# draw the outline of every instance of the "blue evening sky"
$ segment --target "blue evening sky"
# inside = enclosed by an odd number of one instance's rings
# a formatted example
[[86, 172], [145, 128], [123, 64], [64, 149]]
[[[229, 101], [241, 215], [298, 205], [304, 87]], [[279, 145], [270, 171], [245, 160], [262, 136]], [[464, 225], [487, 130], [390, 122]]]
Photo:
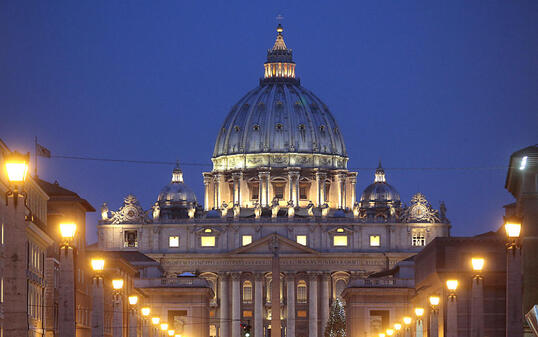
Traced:
[[[262, 75], [266, 52], [274, 43], [277, 14], [282, 12], [285, 40], [293, 51], [302, 85], [314, 92], [330, 107], [345, 137], [351, 168], [374, 168], [380, 158], [387, 169], [387, 181], [395, 186], [406, 203], [415, 192], [422, 191], [435, 207], [444, 199], [455, 235], [470, 235], [495, 229], [502, 223], [503, 205], [513, 201], [503, 187], [510, 153], [538, 142], [538, 2], [534, 0], [498, 1], [318, 1], [5, 1], [0, 1], [0, 137], [13, 149], [32, 152], [34, 135], [56, 155], [82, 155], [98, 157], [201, 163], [208, 166], [183, 166], [186, 182], [196, 191], [199, 200], [203, 200], [202, 171], [208, 170], [216, 135], [228, 111], [242, 95], [255, 86]], [[106, 200], [112, 209], [117, 209], [128, 192], [136, 195], [147, 210], [154, 202], [161, 187], [170, 181], [172, 166], [109, 163], [40, 158], [39, 176], [74, 190], [97, 208]], [[358, 194], [374, 180], [372, 169], [359, 169]], [[427, 168], [483, 167], [488, 170], [398, 170], [389, 168]], [[88, 240], [95, 241], [96, 213], [88, 217]]]

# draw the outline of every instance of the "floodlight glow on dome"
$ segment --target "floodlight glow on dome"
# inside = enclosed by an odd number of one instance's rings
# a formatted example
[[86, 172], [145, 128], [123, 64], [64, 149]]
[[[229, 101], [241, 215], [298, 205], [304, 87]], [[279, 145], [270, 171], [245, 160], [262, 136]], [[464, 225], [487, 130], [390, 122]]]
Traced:
[[521, 159], [520, 168], [518, 169], [523, 170], [525, 169], [527, 164], [528, 156], [525, 156]]

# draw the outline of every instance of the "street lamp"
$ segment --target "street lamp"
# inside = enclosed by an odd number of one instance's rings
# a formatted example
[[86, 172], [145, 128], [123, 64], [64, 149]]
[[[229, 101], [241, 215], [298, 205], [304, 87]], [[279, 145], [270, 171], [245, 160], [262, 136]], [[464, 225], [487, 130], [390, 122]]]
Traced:
[[419, 318], [423, 316], [424, 312], [424, 308], [418, 307], [414, 310], [416, 316]]
[[454, 279], [450, 279], [446, 281], [446, 285], [449, 292], [447, 306], [447, 319], [446, 330], [447, 332], [446, 337], [458, 337], [458, 327], [457, 312], [456, 291], [458, 287], [460, 281]]
[[168, 335], [170, 336], [174, 336], [175, 335], [175, 331], [173, 330], [168, 330]]
[[92, 330], [91, 332], [92, 336], [104, 336], [104, 296], [103, 275], [104, 268], [105, 264], [105, 259], [98, 257], [91, 259], [90, 263], [92, 268], [94, 272], [92, 286], [93, 307], [92, 314]]
[[481, 274], [485, 264], [485, 259], [482, 257], [472, 257], [471, 260], [471, 265], [474, 272], [472, 281], [471, 298], [471, 336], [484, 337], [484, 321], [483, 308], [484, 304], [483, 283], [483, 277]]
[[405, 325], [405, 337], [411, 337], [411, 326], [410, 326], [412, 322], [412, 318], [410, 316], [406, 316], [404, 317], [403, 318], [403, 322]]
[[431, 306], [430, 317], [430, 328], [431, 334], [430, 332], [431, 337], [437, 337], [438, 335], [438, 308], [437, 308], [440, 302], [440, 297], [435, 295], [433, 295], [429, 297], [429, 301]]
[[22, 184], [23, 185], [26, 180], [28, 171], [29, 159], [29, 153], [23, 155], [16, 151], [10, 153], [5, 156], [5, 169], [7, 173], [7, 177], [10, 187], [6, 193], [6, 207], [8, 204], [8, 197], [13, 196], [15, 208], [17, 206], [18, 196], [20, 192], [24, 196], [25, 204], [26, 206], [26, 200], [27, 196], [24, 191], [18, 191]]
[[130, 306], [128, 328], [129, 333], [128, 336], [131, 337], [136, 337], [137, 335], [137, 313], [136, 306], [138, 302], [139, 298], [135, 295], [132, 295], [128, 297], [128, 302]]
[[134, 295], [128, 297], [128, 301], [131, 306], [135, 306], [138, 302], [138, 296]]
[[471, 260], [471, 264], [474, 271], [479, 273], [481, 272], [483, 268], [485, 263], [485, 259], [480, 257], [473, 257]]
[[160, 321], [160, 317], [152, 317], [152, 324], [154, 325], [158, 325]]
[[146, 317], [149, 316], [151, 311], [149, 307], [145, 307], [141, 308], [141, 311], [142, 315]]
[[60, 233], [65, 245], [69, 246], [70, 243], [74, 238], [76, 231], [76, 224], [74, 223], [69, 222], [67, 223], [61, 223], [60, 226]]
[[406, 325], [410, 325], [412, 321], [412, 318], [408, 316], [405, 316], [403, 319], [404, 324]]
[[161, 330], [164, 331], [168, 330], [168, 324], [166, 323], [161, 323], [160, 326]]
[[76, 306], [75, 299], [74, 254], [74, 248], [71, 244], [76, 232], [76, 224], [71, 222], [67, 222], [63, 223], [60, 223], [59, 228], [62, 239], [62, 243], [60, 247], [59, 265], [60, 281], [58, 285], [58, 295], [59, 303], [64, 303], [58, 309], [59, 324], [58, 325], [58, 334], [62, 336], [75, 336], [76, 331], [75, 320], [75, 311], [73, 310]]
[[378, 336], [381, 337], [385, 337], [385, 333], [379, 333]]
[[121, 336], [123, 327], [123, 309], [121, 291], [124, 285], [124, 279], [112, 279], [113, 295], [113, 319], [114, 325], [113, 323], [114, 336]]
[[124, 284], [124, 280], [122, 279], [113, 279], [112, 281], [113, 289], [118, 292], [122, 289]]
[[101, 258], [95, 258], [91, 260], [91, 266], [96, 275], [100, 276], [102, 272], [104, 269], [105, 260]]
[[414, 312], [417, 317], [416, 322], [416, 337], [422, 337], [423, 335], [423, 324], [422, 317], [424, 313], [424, 308], [420, 307], [418, 307], [414, 309]]
[[394, 334], [394, 330], [389, 328], [389, 329], [386, 330], [386, 335], [388, 336], [392, 336]]
[[523, 324], [522, 317], [524, 316], [522, 308], [522, 270], [522, 250], [520, 238], [522, 227], [522, 218], [517, 216], [506, 216], [504, 219], [504, 226], [507, 237], [506, 250], [507, 248], [506, 261], [506, 312], [511, 314], [506, 316], [506, 331], [510, 331], [514, 335], [522, 335], [522, 328]]
[[394, 329], [397, 331], [401, 330], [402, 326], [400, 323], [396, 323], [395, 325], [394, 323]]

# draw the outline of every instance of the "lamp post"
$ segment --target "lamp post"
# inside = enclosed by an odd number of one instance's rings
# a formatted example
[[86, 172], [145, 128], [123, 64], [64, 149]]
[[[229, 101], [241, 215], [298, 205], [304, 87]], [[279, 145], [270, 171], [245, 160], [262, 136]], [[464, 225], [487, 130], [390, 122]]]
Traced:
[[438, 335], [438, 306], [440, 302], [440, 297], [435, 295], [429, 297], [429, 302], [431, 307], [430, 314], [430, 332], [429, 336], [432, 337], [437, 337]]
[[402, 327], [402, 324], [400, 323], [395, 323], [394, 325], [394, 329], [396, 333], [396, 337], [397, 336], [399, 337], [400, 335], [400, 331]]
[[123, 333], [123, 306], [122, 291], [124, 283], [123, 279], [112, 279], [113, 293], [113, 337], [122, 337]]
[[14, 207], [17, 208], [19, 194], [24, 197], [24, 203], [26, 206], [27, 193], [23, 190], [23, 186], [26, 180], [28, 171], [29, 159], [29, 153], [23, 155], [16, 151], [10, 153], [5, 156], [5, 167], [9, 184], [9, 188], [5, 195], [6, 206], [8, 206], [9, 197], [12, 196], [13, 198]]
[[166, 323], [161, 323], [160, 325], [161, 333], [164, 334], [165, 334], [165, 333], [168, 329], [168, 324]]
[[506, 337], [519, 337], [523, 335], [523, 321], [522, 298], [522, 253], [520, 241], [521, 225], [521, 218], [517, 217], [504, 217], [504, 226], [507, 236], [507, 258], [506, 273], [507, 277], [506, 284]]
[[129, 307], [129, 313], [128, 332], [128, 336], [131, 337], [137, 337], [137, 310], [138, 296], [134, 295], [132, 295], [128, 297]]
[[160, 321], [160, 317], [152, 317], [151, 320], [152, 326], [153, 324], [152, 331], [152, 336], [154, 337], [158, 337], [159, 325]]
[[458, 337], [458, 328], [457, 307], [456, 292], [459, 283], [458, 280], [452, 279], [446, 281], [447, 289], [449, 290], [449, 294], [447, 304], [447, 320], [446, 329], [447, 337]]
[[91, 260], [91, 266], [94, 272], [92, 280], [92, 294], [93, 298], [92, 309], [92, 316], [91, 325], [92, 337], [104, 337], [104, 294], [103, 275], [105, 260], [101, 258], [95, 258]]
[[416, 317], [416, 332], [415, 336], [418, 337], [422, 337], [423, 335], [423, 322], [422, 317], [424, 313], [424, 308], [418, 307], [414, 310]]
[[471, 300], [471, 337], [484, 337], [484, 320], [483, 307], [484, 303], [483, 286], [483, 280], [482, 271], [485, 263], [485, 259], [481, 257], [472, 257], [471, 262], [472, 268], [474, 273], [472, 281]]
[[149, 337], [150, 333], [149, 316], [151, 312], [151, 309], [148, 307], [144, 307], [141, 309], [142, 319], [142, 337]]
[[391, 336], [394, 335], [394, 330], [390, 328], [388, 329], [386, 329], [386, 334], [387, 336]]
[[405, 327], [405, 337], [411, 337], [411, 326], [410, 326], [412, 322], [412, 318], [409, 316], [405, 316], [403, 319], [403, 320]]
[[60, 263], [60, 276], [58, 288], [58, 303], [59, 301], [58, 314], [59, 319], [58, 326], [58, 332], [60, 337], [75, 337], [76, 332], [75, 319], [75, 310], [76, 306], [75, 301], [74, 257], [74, 248], [71, 244], [75, 236], [76, 230], [76, 224], [69, 222], [59, 224], [62, 240], [59, 257]]

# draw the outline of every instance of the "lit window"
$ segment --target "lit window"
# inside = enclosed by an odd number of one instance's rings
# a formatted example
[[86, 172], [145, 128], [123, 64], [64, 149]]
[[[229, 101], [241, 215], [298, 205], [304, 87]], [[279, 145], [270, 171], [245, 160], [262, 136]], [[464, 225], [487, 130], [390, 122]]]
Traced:
[[251, 310], [244, 310], [243, 313], [243, 317], [252, 317], [253, 315]]
[[133, 231], [125, 231], [124, 234], [124, 247], [138, 247], [137, 236], [137, 231], [135, 230]]
[[212, 231], [212, 229], [208, 228], [203, 231], [206, 233], [211, 233]]
[[336, 231], [336, 232], [341, 233], [345, 232], [344, 231], [344, 229], [342, 228], [338, 228]]
[[304, 185], [299, 187], [299, 193], [300, 197], [299, 195], [300, 200], [307, 200], [308, 198], [308, 186]]
[[307, 301], [307, 286], [305, 281], [304, 280], [300, 280], [297, 285], [297, 302], [300, 303], [306, 303]]
[[305, 246], [307, 245], [307, 236], [305, 235], [297, 235], [296, 239], [297, 243], [298, 243]]
[[280, 185], [275, 185], [274, 188], [275, 197], [279, 199], [283, 199], [284, 197], [284, 185], [282, 185], [278, 184]]
[[251, 200], [258, 200], [259, 198], [259, 185], [257, 184], [253, 184], [251, 187]]
[[333, 245], [336, 246], [347, 246], [348, 244], [348, 239], [347, 235], [337, 235], [333, 236]]
[[209, 328], [209, 336], [212, 337], [217, 337], [217, 329], [216, 325], [210, 325]]
[[414, 230], [412, 234], [412, 246], [425, 246], [426, 242], [424, 232], [420, 231], [416, 231]]
[[380, 246], [380, 236], [378, 235], [370, 235], [370, 246], [372, 247], [376, 247]]
[[297, 317], [302, 318], [306, 318], [307, 316], [307, 311], [305, 310], [298, 310], [297, 313]]
[[244, 281], [243, 286], [243, 302], [246, 303], [251, 303], [252, 301], [252, 284], [251, 282], [247, 280], [248, 281]]
[[215, 237], [213, 236], [202, 236], [201, 239], [201, 246], [204, 247], [215, 247]]
[[252, 236], [250, 235], [243, 235], [242, 238], [242, 245], [245, 246], [250, 244], [251, 242], [252, 244]]
[[174, 248], [180, 247], [179, 246], [179, 236], [169, 236], [169, 247]]

